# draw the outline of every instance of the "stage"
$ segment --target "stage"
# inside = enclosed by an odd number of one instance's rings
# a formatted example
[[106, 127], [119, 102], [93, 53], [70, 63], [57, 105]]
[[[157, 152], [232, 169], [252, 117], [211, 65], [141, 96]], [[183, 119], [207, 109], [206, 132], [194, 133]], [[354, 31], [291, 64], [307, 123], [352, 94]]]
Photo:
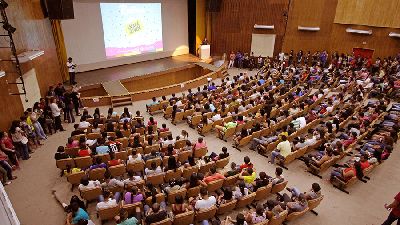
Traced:
[[183, 67], [189, 64], [200, 62], [199, 58], [195, 56], [190, 54], [185, 55], [177, 56], [154, 60], [119, 66], [91, 71], [79, 73], [76, 74], [76, 81], [81, 87], [96, 84], [101, 84], [106, 82], [115, 81], [121, 80], [133, 77], [164, 71], [171, 69]]

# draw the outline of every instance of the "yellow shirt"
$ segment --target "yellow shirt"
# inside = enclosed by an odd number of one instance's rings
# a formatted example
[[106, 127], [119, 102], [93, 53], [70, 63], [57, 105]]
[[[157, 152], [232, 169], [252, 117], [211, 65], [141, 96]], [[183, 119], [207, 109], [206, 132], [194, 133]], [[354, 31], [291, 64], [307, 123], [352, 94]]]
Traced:
[[291, 152], [291, 146], [289, 141], [288, 140], [280, 142], [277, 146], [277, 149], [280, 150], [280, 155], [284, 156], [282, 157], [287, 157]]
[[256, 178], [256, 172], [253, 172], [251, 175], [247, 176], [243, 176], [243, 179], [245, 183], [250, 184], [250, 183], [254, 182], [254, 181]]

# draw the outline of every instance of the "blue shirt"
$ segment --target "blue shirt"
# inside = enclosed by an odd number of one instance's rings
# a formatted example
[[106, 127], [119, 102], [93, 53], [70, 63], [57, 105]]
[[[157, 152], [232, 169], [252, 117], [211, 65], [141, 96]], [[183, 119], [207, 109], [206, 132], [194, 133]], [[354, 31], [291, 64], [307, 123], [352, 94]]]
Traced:
[[119, 225], [135, 225], [139, 222], [138, 221], [135, 217], [131, 217], [133, 218], [130, 218], [118, 224]]
[[76, 224], [80, 221], [79, 220], [83, 219], [85, 220], [89, 220], [89, 216], [88, 216], [87, 212], [86, 212], [81, 208], [80, 207], [76, 213], [75, 212], [75, 216], [72, 220], [72, 224]]
[[262, 86], [265, 82], [265, 80], [264, 79], [260, 79], [259, 81]]
[[96, 150], [97, 154], [105, 154], [109, 153], [109, 147], [107, 146], [100, 146], [96, 147]]

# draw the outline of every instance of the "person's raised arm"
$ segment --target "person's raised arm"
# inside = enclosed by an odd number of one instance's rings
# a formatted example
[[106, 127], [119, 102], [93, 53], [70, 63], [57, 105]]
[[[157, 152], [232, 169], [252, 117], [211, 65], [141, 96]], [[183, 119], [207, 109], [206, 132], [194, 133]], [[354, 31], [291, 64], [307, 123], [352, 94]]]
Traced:
[[385, 203], [384, 207], [389, 210], [395, 208], [399, 206], [399, 201], [395, 199], [392, 203], [388, 205], [386, 204]]

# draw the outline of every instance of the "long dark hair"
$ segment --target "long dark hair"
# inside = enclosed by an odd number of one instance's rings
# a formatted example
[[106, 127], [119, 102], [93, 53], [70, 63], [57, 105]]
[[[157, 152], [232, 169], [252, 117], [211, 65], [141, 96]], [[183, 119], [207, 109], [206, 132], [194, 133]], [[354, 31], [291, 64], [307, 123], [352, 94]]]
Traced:
[[354, 166], [356, 173], [356, 177], [361, 180], [363, 179], [364, 175], [363, 171], [361, 167], [361, 163], [360, 162], [356, 162], [355, 161]]

